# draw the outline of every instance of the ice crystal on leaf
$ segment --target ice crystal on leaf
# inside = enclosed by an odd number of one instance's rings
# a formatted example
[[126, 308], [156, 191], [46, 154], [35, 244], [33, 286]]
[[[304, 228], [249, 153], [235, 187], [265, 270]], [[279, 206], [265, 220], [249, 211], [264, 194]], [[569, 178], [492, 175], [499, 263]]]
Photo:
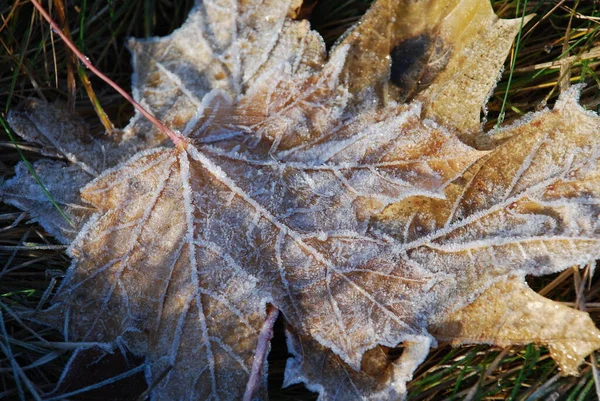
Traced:
[[[69, 339], [126, 347], [146, 357], [148, 383], [172, 367], [151, 394], [155, 400], [237, 400], [244, 392], [267, 303], [284, 313], [291, 356], [286, 367], [286, 383], [303, 382], [326, 400], [393, 399], [405, 395], [405, 383], [438, 339], [460, 343], [523, 344], [532, 342], [547, 345], [565, 373], [575, 374], [582, 358], [600, 346], [600, 334], [587, 314], [561, 306], [534, 293], [524, 281], [525, 274], [542, 275], [594, 260], [600, 253], [600, 167], [600, 119], [577, 104], [578, 87], [565, 91], [553, 109], [541, 111], [495, 133], [482, 133], [480, 115], [521, 21], [497, 19], [486, 0], [379, 0], [327, 55], [321, 39], [306, 22], [293, 20], [301, 1], [202, 1], [193, 9], [186, 23], [169, 37], [130, 41], [134, 59], [134, 97], [169, 126], [182, 132], [188, 142], [181, 149], [170, 146], [163, 134], [137, 115], [117, 138], [90, 136], [83, 123], [54, 105], [33, 101], [10, 114], [10, 122], [19, 135], [43, 145], [44, 152], [67, 161], [42, 160], [37, 165], [39, 175], [76, 225], [73, 229], [52, 210], [23, 168], [4, 187], [4, 200], [27, 210], [56, 237], [68, 243], [74, 262], [44, 319], [55, 321]], [[404, 351], [396, 361], [385, 350], [403, 343]]]

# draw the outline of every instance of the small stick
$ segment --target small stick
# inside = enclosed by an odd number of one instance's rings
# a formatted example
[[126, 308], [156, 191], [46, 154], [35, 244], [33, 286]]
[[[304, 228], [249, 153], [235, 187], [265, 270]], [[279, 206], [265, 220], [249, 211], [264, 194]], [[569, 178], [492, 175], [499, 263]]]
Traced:
[[64, 35], [60, 27], [53, 21], [51, 17], [39, 3], [37, 0], [31, 0], [31, 2], [40, 13], [45, 20], [50, 24], [54, 32], [63, 40], [66, 45], [88, 69], [113, 88], [128, 101], [155, 126], [162, 132], [169, 137], [175, 146], [181, 150], [185, 149], [186, 141], [184, 137], [179, 133], [174, 132], [132, 98], [126, 91], [96, 68], [86, 56], [74, 45], [72, 41]]
[[274, 335], [273, 328], [279, 314], [279, 310], [275, 307], [271, 307], [264, 322], [259, 334], [256, 350], [254, 356], [251, 372], [247, 384], [243, 398], [243, 401], [251, 401], [253, 395], [258, 389], [260, 385], [264, 362], [269, 344]]

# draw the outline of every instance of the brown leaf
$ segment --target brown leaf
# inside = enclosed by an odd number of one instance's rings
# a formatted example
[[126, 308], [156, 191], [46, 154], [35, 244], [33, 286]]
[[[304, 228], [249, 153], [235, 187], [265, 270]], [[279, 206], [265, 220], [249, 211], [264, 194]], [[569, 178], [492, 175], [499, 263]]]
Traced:
[[101, 155], [105, 152], [105, 148], [111, 148], [115, 145], [109, 140], [97, 139], [90, 134], [85, 123], [82, 119], [74, 117], [65, 107], [58, 104], [51, 104], [41, 100], [29, 99], [21, 105], [19, 109], [11, 111], [8, 117], [8, 121], [12, 128], [22, 137], [27, 140], [42, 145], [41, 153], [45, 155], [64, 158], [91, 176], [95, 176], [106, 167], [105, 160]]
[[[324, 45], [319, 35], [311, 31], [306, 21], [297, 22], [290, 20], [302, 2], [298, 0], [269, 0], [261, 3], [256, 0], [232, 3], [228, 1], [218, 0], [206, 4], [201, 3], [192, 10], [186, 24], [167, 37], [147, 40], [130, 40], [129, 45], [134, 57], [134, 97], [145, 105], [155, 115], [175, 129], [181, 130], [186, 134], [196, 126], [196, 119], [202, 117], [203, 110], [206, 106], [203, 101], [211, 91], [222, 91], [231, 99], [238, 100], [266, 72], [272, 72], [283, 64], [290, 65], [293, 71], [287, 72], [300, 74], [321, 66], [325, 57]], [[132, 136], [145, 131], [146, 143], [158, 144], [166, 139], [138, 114], [126, 130]]]
[[406, 383], [412, 376], [412, 372], [423, 360], [429, 349], [429, 342], [405, 342], [400, 356], [393, 354], [388, 348], [379, 346], [365, 352], [362, 359], [360, 370], [353, 369], [334, 353], [314, 340], [306, 336], [300, 336], [288, 327], [286, 333], [288, 350], [294, 357], [289, 359], [286, 366], [284, 387], [299, 383], [305, 383], [307, 388], [319, 393], [321, 399], [330, 400], [386, 400], [402, 398], [406, 391]]
[[[350, 91], [364, 102], [372, 102], [376, 99], [385, 102], [415, 98], [424, 104], [424, 115], [458, 131], [459, 137], [470, 144], [481, 129], [480, 114], [488, 97], [499, 78], [498, 74], [521, 23], [521, 19], [511, 20], [500, 20], [494, 13], [489, 2], [477, 0], [430, 0], [416, 2], [412, 0], [381, 0], [376, 2], [363, 18], [334, 51], [343, 51], [344, 46], [350, 46], [350, 53], [345, 65], [345, 71], [348, 76]], [[530, 21], [530, 16], [522, 22]]]
[[[228, 247], [198, 230], [206, 210], [198, 189], [214, 179], [200, 168], [190, 166], [187, 154], [177, 154], [176, 150], [160, 149], [138, 155], [122, 166], [108, 171], [83, 190], [83, 198], [100, 210], [72, 245], [71, 253], [81, 261], [72, 269], [54, 304], [68, 311], [71, 335], [76, 338], [101, 342], [121, 337], [130, 349], [146, 355], [153, 380], [169, 366], [175, 367], [155, 391], [158, 398], [178, 399], [193, 392], [194, 398], [205, 399], [212, 397], [237, 399], [247, 379], [258, 330], [264, 317], [264, 304], [256, 287], [256, 278], [244, 272], [225, 251]], [[224, 188], [214, 188], [217, 193]]]
[[94, 209], [82, 203], [78, 191], [93, 178], [75, 165], [68, 165], [63, 162], [47, 159], [43, 159], [33, 164], [34, 170], [49, 192], [56, 203], [69, 219], [70, 224], [61, 214], [55, 205], [50, 202], [47, 195], [30, 173], [25, 164], [20, 162], [15, 169], [16, 176], [4, 183], [0, 190], [3, 201], [21, 209], [28, 211], [32, 219], [37, 222], [49, 233], [63, 243], [68, 244], [74, 239], [83, 225], [93, 213]]
[[[189, 383], [202, 380], [202, 371], [190, 377], [187, 385], [173, 380], [189, 376], [200, 358], [196, 353], [204, 351], [210, 388], [195, 393], [200, 398], [216, 395], [223, 385], [217, 378], [230, 375], [219, 371], [219, 366], [229, 366], [237, 360], [238, 391], [243, 388], [260, 318], [264, 316], [261, 299], [271, 299], [291, 321], [303, 322], [299, 327], [328, 345], [358, 369], [362, 353], [379, 343], [392, 346], [403, 340], [423, 336], [423, 323], [410, 317], [422, 308], [420, 300], [402, 302], [386, 299], [385, 294], [420, 292], [432, 286], [432, 277], [421, 268], [401, 259], [393, 242], [367, 234], [365, 202], [382, 199], [377, 205], [403, 198], [423, 185], [432, 186], [433, 180], [411, 183], [409, 171], [435, 171], [421, 152], [405, 155], [401, 142], [414, 143], [414, 138], [401, 138], [396, 149], [383, 140], [379, 146], [389, 149], [391, 161], [380, 174], [341, 164], [362, 150], [361, 144], [346, 146], [325, 163], [308, 165], [304, 162], [276, 162], [262, 146], [234, 152], [207, 144], [203, 149], [206, 155], [190, 144], [186, 153], [166, 149], [143, 153], [107, 172], [83, 189], [83, 199], [100, 209], [70, 248], [77, 260], [54, 305], [69, 314], [71, 336], [88, 341], [101, 341], [138, 330], [149, 334], [149, 344], [140, 344], [135, 336], [127, 345], [138, 351], [146, 346], [153, 376], [164, 370], [166, 361], [176, 366], [172, 378], [164, 379], [165, 392], [191, 388]], [[343, 190], [353, 180], [359, 189], [386, 173], [392, 195]], [[418, 139], [444, 139], [443, 130], [420, 128]], [[395, 122], [415, 127], [411, 109]], [[205, 343], [205, 350], [187, 351], [183, 338], [191, 344]], [[195, 320], [210, 321], [214, 346], [200, 323]], [[323, 145], [302, 149], [301, 153], [321, 153]], [[358, 143], [371, 128], [345, 140]], [[368, 331], [353, 322], [372, 321], [373, 329]], [[394, 139], [407, 129], [401, 124], [397, 132], [389, 130]], [[348, 300], [349, 296], [365, 306], [356, 309]], [[235, 391], [236, 385], [229, 376], [228, 391]], [[326, 304], [314, 304], [314, 299], [330, 299]], [[456, 158], [457, 166], [472, 162]], [[443, 164], [439, 171], [446, 174], [448, 165]], [[261, 190], [270, 185], [272, 194]], [[222, 333], [233, 333], [229, 341]], [[337, 170], [349, 170], [345, 177]], [[461, 168], [449, 170], [455, 175]], [[321, 180], [321, 190], [314, 185]]]
[[[158, 147], [166, 138], [136, 116], [114, 148], [115, 161], [142, 149], [126, 161], [106, 170], [82, 189], [80, 200], [96, 208], [68, 249], [74, 261], [45, 318], [62, 318], [66, 338], [126, 348], [146, 358], [148, 382], [153, 382], [172, 367], [153, 392], [155, 399], [240, 399], [244, 392], [267, 302], [280, 310], [291, 327], [287, 383], [304, 382], [324, 399], [386, 399], [405, 396], [405, 384], [437, 339], [510, 344], [532, 341], [548, 345], [566, 373], [575, 373], [581, 357], [598, 347], [599, 332], [583, 313], [571, 311], [531, 293], [522, 281], [526, 274], [543, 275], [593, 260], [600, 252], [599, 201], [600, 119], [577, 104], [578, 87], [564, 92], [554, 109], [538, 112], [498, 132], [482, 134], [478, 117], [520, 21], [499, 21], [486, 1], [380, 1], [326, 58], [322, 41], [304, 22], [292, 21], [300, 2], [200, 2], [182, 28], [167, 37], [131, 43], [136, 71], [133, 94], [171, 127], [182, 130], [187, 142], [178, 148]], [[16, 123], [18, 132], [48, 147], [47, 141], [60, 136], [53, 125], [42, 135], [31, 135], [31, 123]], [[64, 202], [80, 203], [74, 193], [80, 184], [65, 186]], [[546, 321], [539, 323], [523, 306], [542, 309]], [[83, 146], [82, 159], [93, 161], [98, 149]], [[548, 327], [544, 322], [568, 316], [571, 324]], [[532, 320], [530, 325], [511, 332], [521, 316]], [[401, 343], [405, 346], [399, 359], [386, 350]], [[4, 186], [9, 189], [23, 180], [23, 172]], [[515, 299], [498, 304], [488, 300], [510, 295]], [[52, 145], [66, 156], [70, 145]], [[68, 156], [76, 172], [85, 167]]]
[[466, 343], [485, 343], [503, 346], [512, 345], [523, 345], [533, 342], [549, 347], [552, 356], [560, 366], [563, 374], [577, 374], [579, 365], [583, 362], [583, 358], [600, 347], [600, 335], [588, 314], [549, 300], [533, 292], [521, 278], [514, 278], [503, 282], [499, 282], [487, 290], [474, 302], [466, 307], [442, 318], [433, 324], [431, 331], [440, 340], [451, 341], [455, 345]]

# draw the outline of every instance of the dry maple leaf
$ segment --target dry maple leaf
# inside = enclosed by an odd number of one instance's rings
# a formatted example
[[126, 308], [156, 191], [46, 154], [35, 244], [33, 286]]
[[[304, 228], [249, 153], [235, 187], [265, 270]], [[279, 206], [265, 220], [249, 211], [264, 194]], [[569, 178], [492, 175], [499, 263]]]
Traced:
[[[548, 346], [565, 374], [576, 374], [583, 357], [600, 347], [600, 334], [587, 314], [557, 304], [534, 293], [524, 281], [525, 274], [544, 275], [594, 260], [600, 253], [599, 203], [600, 199], [600, 118], [577, 105], [578, 88], [567, 89], [553, 109], [535, 113], [500, 131], [487, 134], [481, 131], [480, 113], [522, 20], [498, 20], [486, 0], [377, 1], [363, 18], [327, 55], [320, 37], [303, 21], [293, 20], [301, 1], [205, 1], [194, 7], [186, 23], [169, 37], [130, 42], [134, 57], [134, 96], [160, 119], [187, 137], [183, 146], [171, 147], [163, 134], [137, 115], [118, 138], [85, 136], [84, 124], [54, 105], [33, 101], [10, 115], [10, 123], [21, 136], [44, 145], [45, 153], [64, 157], [67, 162], [43, 160], [35, 168], [76, 226], [71, 229], [50, 207], [23, 168], [3, 186], [4, 200], [30, 211], [46, 229], [70, 245], [69, 252], [74, 261], [44, 320], [56, 319], [68, 339], [129, 349], [146, 357], [148, 383], [173, 367], [151, 392], [154, 399], [240, 400], [247, 384], [267, 303], [281, 310], [288, 325], [289, 358], [285, 383], [303, 382], [324, 400], [395, 399], [405, 395], [405, 383], [439, 339], [460, 343], [522, 344], [534, 342]], [[403, 343], [403, 354], [394, 361], [385, 349]], [[255, 396], [266, 396], [264, 387]]]

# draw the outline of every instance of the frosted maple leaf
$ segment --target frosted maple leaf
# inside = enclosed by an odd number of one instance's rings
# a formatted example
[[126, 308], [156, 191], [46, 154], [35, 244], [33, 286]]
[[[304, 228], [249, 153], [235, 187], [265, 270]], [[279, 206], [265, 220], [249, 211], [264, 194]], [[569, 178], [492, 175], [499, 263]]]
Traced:
[[[23, 167], [3, 187], [4, 200], [30, 212], [49, 232], [68, 244], [73, 263], [44, 318], [62, 329], [67, 339], [126, 348], [145, 357], [147, 381], [158, 383], [151, 393], [154, 400], [236, 400], [244, 394], [268, 303], [280, 310], [286, 320], [290, 357], [286, 369], [286, 384], [303, 382], [324, 400], [393, 399], [405, 396], [405, 383], [439, 339], [460, 343], [523, 344], [534, 342], [547, 346], [565, 374], [575, 374], [582, 358], [600, 346], [600, 334], [587, 314], [553, 302], [534, 293], [524, 281], [525, 275], [545, 275], [594, 260], [600, 253], [599, 201], [600, 197], [600, 118], [577, 105], [577, 87], [564, 92], [553, 110], [542, 110], [494, 133], [482, 133], [480, 114], [522, 20], [498, 20], [486, 0], [378, 1], [328, 54], [320, 37], [306, 22], [294, 20], [301, 1], [205, 1], [198, 3], [183, 26], [168, 37], [129, 42], [134, 58], [134, 97], [174, 130], [180, 130], [186, 141], [174, 148], [163, 134], [137, 114], [117, 138], [90, 136], [82, 123], [58, 106], [32, 100], [9, 116], [12, 127], [24, 138], [42, 144], [44, 153], [64, 159], [37, 161], [36, 170], [74, 224], [70, 226], [51, 205]], [[403, 354], [395, 360], [384, 350], [403, 344]], [[267, 396], [263, 387], [255, 396]]]

